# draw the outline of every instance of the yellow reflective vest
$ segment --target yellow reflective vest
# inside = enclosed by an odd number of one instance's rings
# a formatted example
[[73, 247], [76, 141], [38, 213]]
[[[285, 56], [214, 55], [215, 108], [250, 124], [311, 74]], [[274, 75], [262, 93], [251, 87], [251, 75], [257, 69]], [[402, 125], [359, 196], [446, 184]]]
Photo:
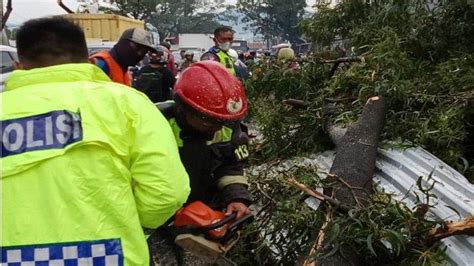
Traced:
[[180, 159], [174, 136], [167, 121], [145, 95], [131, 88], [112, 82], [99, 68], [91, 64], [67, 64], [36, 69], [14, 71], [7, 82], [5, 91], [1, 93], [2, 107], [1, 201], [2, 230], [1, 241], [1, 263], [48, 261], [62, 263], [66, 261], [80, 265], [92, 262], [96, 265], [149, 265], [149, 258], [144, 229], [155, 229], [171, 217], [186, 200], [190, 190], [188, 177]]
[[201, 57], [201, 60], [209, 60], [218, 61], [229, 71], [234, 75], [236, 75], [236, 73], [233, 59], [228, 53], [221, 50], [217, 47], [216, 48], [215, 46], [210, 48], [208, 52], [204, 53]]
[[234, 64], [234, 62], [231, 56], [227, 53], [221, 50], [220, 50], [215, 54], [218, 56], [220, 63], [224, 65], [233, 75], [236, 75]]

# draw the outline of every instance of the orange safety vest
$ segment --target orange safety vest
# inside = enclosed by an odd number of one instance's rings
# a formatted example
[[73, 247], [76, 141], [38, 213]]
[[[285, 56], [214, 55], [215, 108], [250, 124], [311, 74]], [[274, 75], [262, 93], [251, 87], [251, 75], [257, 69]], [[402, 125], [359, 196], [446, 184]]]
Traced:
[[101, 51], [89, 57], [89, 59], [92, 63], [96, 63], [96, 59], [99, 58], [103, 59], [107, 65], [109, 69], [109, 71], [108, 75], [111, 79], [112, 81], [123, 84], [129, 86], [131, 86], [131, 76], [129, 72], [127, 70], [125, 73], [121, 67], [110, 54], [108, 51]]

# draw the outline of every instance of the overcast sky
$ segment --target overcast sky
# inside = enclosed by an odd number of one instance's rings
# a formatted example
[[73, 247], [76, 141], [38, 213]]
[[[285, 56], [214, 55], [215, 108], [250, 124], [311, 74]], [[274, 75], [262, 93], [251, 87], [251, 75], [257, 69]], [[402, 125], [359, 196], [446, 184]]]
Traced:
[[[62, 14], [66, 13], [63, 9], [59, 7], [56, 0], [12, 0], [12, 4], [13, 10], [8, 21], [8, 24], [19, 24], [29, 19], [51, 15]], [[77, 6], [77, 0], [62, 0], [71, 10], [76, 10]], [[315, 0], [306, 0], [309, 6], [314, 4]], [[226, 0], [227, 3], [234, 4], [238, 0]], [[3, 7], [5, 7], [7, 0], [3, 0]]]

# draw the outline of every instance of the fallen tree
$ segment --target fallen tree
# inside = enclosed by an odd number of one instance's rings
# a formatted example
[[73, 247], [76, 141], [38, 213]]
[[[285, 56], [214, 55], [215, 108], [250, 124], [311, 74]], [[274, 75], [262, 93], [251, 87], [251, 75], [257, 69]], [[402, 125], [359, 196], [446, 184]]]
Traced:
[[[283, 158], [330, 149], [331, 145], [326, 135], [325, 127], [328, 123], [346, 128], [358, 118], [367, 99], [374, 94], [387, 97], [387, 116], [385, 129], [382, 133], [382, 140], [423, 147], [454, 168], [469, 179], [474, 181], [474, 126], [471, 122], [474, 115], [474, 48], [471, 38], [474, 34], [474, 7], [463, 0], [446, 1], [436, 9], [429, 9], [421, 2], [406, 2], [380, 1], [370, 4], [365, 1], [344, 1], [333, 9], [318, 7], [318, 15], [302, 23], [304, 32], [322, 47], [302, 62], [300, 71], [286, 71], [285, 66], [272, 61], [263, 61], [254, 67], [252, 77], [246, 84], [248, 97], [251, 101], [250, 117], [257, 124], [266, 141], [257, 159], [270, 160], [276, 158]], [[342, 38], [349, 57], [340, 59], [327, 48], [338, 38]], [[274, 108], [287, 99], [291, 107]], [[346, 61], [334, 70], [333, 64]], [[349, 58], [359, 58], [358, 60], [347, 60]]]
[[[332, 217], [331, 208], [347, 216], [353, 216], [350, 209], [339, 201], [313, 190], [293, 179], [289, 179], [288, 183], [302, 191], [308, 195], [317, 199], [326, 204], [330, 207], [326, 213], [326, 220], [322, 227], [307, 259], [304, 263], [305, 266], [324, 265], [355, 265], [360, 264], [360, 260], [354, 254], [350, 255], [346, 254], [341, 257], [333, 257], [336, 253], [337, 249], [332, 249], [328, 256], [323, 254], [318, 255], [323, 258], [316, 263], [318, 253], [322, 251], [327, 229]], [[468, 217], [455, 223], [451, 221], [439, 223], [429, 231], [424, 230], [425, 234], [417, 234], [415, 238], [411, 239], [409, 244], [415, 247], [423, 246], [428, 251], [439, 243], [442, 239], [457, 235], [461, 235], [474, 236], [474, 217]], [[420, 204], [413, 215], [416, 219], [421, 220], [425, 219], [425, 216], [428, 209], [426, 204]], [[369, 245], [372, 253], [376, 254], [372, 243], [373, 239], [373, 232], [367, 236], [367, 245]], [[384, 246], [392, 249], [391, 243]], [[397, 234], [393, 230], [392, 234]], [[398, 261], [399, 265], [403, 261]], [[407, 258], [398, 256], [402, 259]], [[335, 240], [330, 241], [334, 242]]]
[[[353, 184], [330, 171], [333, 180], [318, 178], [321, 170], [306, 164], [315, 153], [335, 148], [327, 132], [351, 126], [361, 115], [367, 99], [374, 94], [386, 98], [387, 110], [385, 128], [381, 134], [381, 145], [422, 146], [464, 175], [472, 181], [474, 177], [473, 135], [474, 71], [472, 37], [474, 33], [474, 8], [465, 1], [446, 1], [435, 9], [428, 9], [420, 2], [366, 1], [344, 1], [334, 9], [318, 7], [318, 15], [302, 23], [306, 35], [322, 46], [320, 50], [303, 60], [299, 71], [288, 71], [286, 66], [274, 61], [262, 61], [252, 69], [253, 77], [246, 83], [247, 93], [251, 104], [249, 120], [260, 132], [252, 160], [253, 166], [249, 175], [257, 213], [255, 222], [247, 231], [249, 241], [241, 241], [234, 254], [236, 263], [249, 265], [276, 264], [289, 265], [322, 261], [340, 254], [357, 254], [360, 262], [367, 264], [418, 264], [441, 263], [446, 259], [445, 252], [439, 246], [439, 239], [455, 232], [470, 234], [471, 220], [449, 223], [430, 217], [431, 201], [430, 186], [421, 187], [422, 183], [430, 182], [430, 176], [422, 176], [424, 181], [416, 184], [424, 196], [417, 200], [413, 208], [387, 194], [376, 191], [366, 195], [360, 188], [371, 189], [370, 181]], [[315, 211], [306, 202], [307, 196], [287, 184], [290, 178], [312, 190], [319, 188], [335, 192], [324, 196], [332, 198], [339, 207], [328, 207], [323, 211]], [[336, 38], [343, 38], [349, 56], [359, 56], [365, 60], [347, 60], [337, 67], [338, 59], [328, 48]], [[347, 157], [348, 163], [366, 154], [354, 154]], [[353, 202], [346, 206], [343, 198]], [[305, 162], [295, 166], [294, 160]], [[339, 135], [344, 135], [344, 130], [338, 130]]]

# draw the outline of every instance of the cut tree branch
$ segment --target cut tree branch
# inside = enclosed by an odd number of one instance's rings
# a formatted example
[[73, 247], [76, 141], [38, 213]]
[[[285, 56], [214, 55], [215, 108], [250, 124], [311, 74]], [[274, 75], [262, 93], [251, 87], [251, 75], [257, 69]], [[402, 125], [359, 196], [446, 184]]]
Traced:
[[58, 5], [62, 8], [69, 14], [74, 14], [75, 12], [70, 9], [63, 3], [62, 4], [62, 0], [57, 0]]
[[288, 105], [293, 106], [291, 107], [299, 108], [303, 109], [308, 107], [309, 105], [309, 103], [302, 100], [294, 99], [290, 98], [290, 99], [283, 100], [282, 103]]
[[432, 229], [426, 238], [425, 243], [430, 246], [443, 239], [451, 236], [458, 235], [465, 235], [474, 236], [474, 217], [469, 217], [461, 221], [447, 223], [443, 226], [438, 227]]
[[291, 178], [287, 180], [289, 184], [299, 189], [304, 192], [308, 195], [317, 199], [321, 201], [321, 202], [328, 203], [333, 207], [345, 213], [349, 212], [349, 208], [341, 203], [341, 202], [319, 192], [315, 191], [300, 183], [294, 179]]
[[5, 14], [2, 14], [2, 25], [1, 29], [2, 31], [5, 27], [9, 17], [12, 11], [12, 0], [8, 0], [7, 2]]
[[343, 57], [332, 60], [323, 60], [320, 62], [325, 63], [338, 63], [355, 62], [363, 62], [364, 60], [364, 58], [359, 56], [355, 56], [351, 57]]

